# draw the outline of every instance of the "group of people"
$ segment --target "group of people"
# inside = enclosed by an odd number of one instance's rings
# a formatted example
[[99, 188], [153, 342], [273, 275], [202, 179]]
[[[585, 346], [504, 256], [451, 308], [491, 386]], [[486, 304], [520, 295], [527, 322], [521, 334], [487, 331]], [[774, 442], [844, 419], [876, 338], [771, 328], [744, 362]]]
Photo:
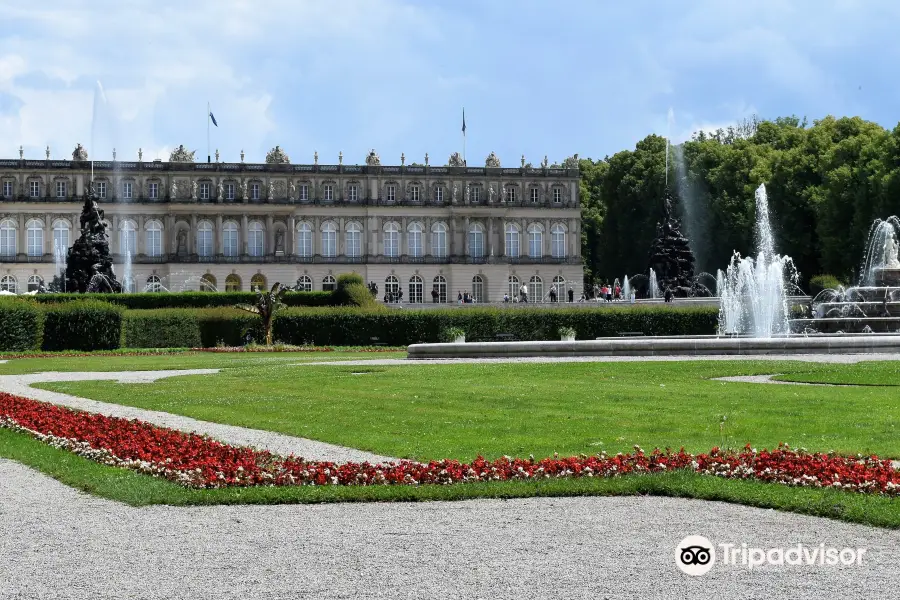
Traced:
[[457, 304], [466, 304], [475, 303], [475, 299], [474, 295], [467, 291], [463, 292], [459, 291], [457, 297]]
[[[509, 293], [504, 293], [503, 302], [505, 303], [514, 302], [512, 303], [525, 302], [529, 302], [528, 288], [526, 284], [523, 283], [517, 295], [511, 297]], [[557, 286], [553, 285], [550, 289], [548, 296], [549, 301], [553, 303], [561, 301], [565, 301], [565, 293], [557, 290]], [[568, 302], [574, 302], [574, 290], [570, 289], [568, 291]], [[537, 301], [533, 299], [532, 301]]]
[[[621, 286], [617, 284], [614, 286], [607, 284], [595, 284], [593, 287], [593, 297], [598, 301], [608, 302], [619, 301], [627, 301], [634, 302], [636, 297], [635, 291], [631, 291], [629, 299], [624, 297]], [[587, 299], [584, 292], [580, 301], [586, 301]]]

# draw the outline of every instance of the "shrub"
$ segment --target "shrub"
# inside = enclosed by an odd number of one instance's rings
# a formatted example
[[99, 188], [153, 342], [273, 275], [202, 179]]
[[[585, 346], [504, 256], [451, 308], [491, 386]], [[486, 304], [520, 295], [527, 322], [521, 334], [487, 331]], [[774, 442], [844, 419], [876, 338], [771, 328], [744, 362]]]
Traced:
[[[255, 302], [256, 292], [193, 292], [157, 293], [149, 292], [147, 293], [119, 294], [40, 294], [33, 296], [34, 300], [41, 303], [60, 303], [78, 300], [92, 299], [104, 301], [130, 309], [201, 308], [228, 307]], [[291, 292], [286, 293], [283, 301], [288, 306], [324, 307], [334, 304], [333, 292]]]
[[559, 327], [558, 334], [561, 338], [572, 337], [576, 336], [578, 334], [574, 328], [566, 326]]
[[835, 276], [828, 274], [822, 274], [811, 277], [809, 285], [810, 287], [810, 295], [814, 297], [819, 293], [825, 289], [835, 289], [844, 284]]
[[80, 300], [45, 306], [45, 313], [42, 349], [50, 351], [67, 350], [82, 350], [86, 351], [114, 349], [120, 347], [122, 335], [123, 307], [95, 300]]
[[465, 330], [459, 327], [449, 327], [442, 331], [442, 341], [447, 342], [455, 342], [459, 338], [465, 336]]
[[131, 348], [193, 348], [202, 346], [200, 331], [198, 311], [178, 309], [155, 309], [126, 311], [123, 324], [124, 335], [123, 346]]
[[201, 347], [230, 346], [239, 346], [245, 344], [248, 334], [256, 343], [261, 343], [264, 338], [259, 319], [256, 315], [235, 309], [218, 308], [195, 311], [200, 335]]
[[0, 299], [0, 351], [22, 351], [39, 349], [43, 325], [43, 313], [34, 303], [19, 299]]

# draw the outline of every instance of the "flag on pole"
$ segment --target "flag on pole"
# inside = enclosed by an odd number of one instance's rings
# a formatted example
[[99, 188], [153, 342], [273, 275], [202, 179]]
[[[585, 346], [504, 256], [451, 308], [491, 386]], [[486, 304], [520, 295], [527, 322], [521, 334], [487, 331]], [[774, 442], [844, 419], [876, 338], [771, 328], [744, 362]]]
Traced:
[[465, 134], [466, 130], [465, 113], [463, 107], [462, 120], [462, 133]]
[[215, 118], [212, 112], [210, 110], [209, 115], [213, 125], [217, 127], [217, 123]]

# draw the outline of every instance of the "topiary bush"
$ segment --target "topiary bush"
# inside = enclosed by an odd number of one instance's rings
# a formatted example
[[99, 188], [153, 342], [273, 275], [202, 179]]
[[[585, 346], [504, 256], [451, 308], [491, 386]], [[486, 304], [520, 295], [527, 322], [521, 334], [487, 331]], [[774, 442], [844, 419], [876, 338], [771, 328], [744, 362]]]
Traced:
[[50, 351], [69, 350], [79, 350], [86, 351], [115, 349], [120, 347], [122, 338], [123, 307], [95, 300], [81, 300], [56, 304], [46, 305], [44, 311], [44, 325], [42, 349]]
[[43, 325], [43, 312], [38, 306], [31, 302], [21, 299], [11, 299], [0, 298], [0, 351], [20, 351], [35, 350], [40, 348]]
[[159, 309], [155, 310], [134, 310], [125, 312], [123, 324], [123, 347], [136, 348], [196, 348], [202, 345], [198, 311], [179, 309]]

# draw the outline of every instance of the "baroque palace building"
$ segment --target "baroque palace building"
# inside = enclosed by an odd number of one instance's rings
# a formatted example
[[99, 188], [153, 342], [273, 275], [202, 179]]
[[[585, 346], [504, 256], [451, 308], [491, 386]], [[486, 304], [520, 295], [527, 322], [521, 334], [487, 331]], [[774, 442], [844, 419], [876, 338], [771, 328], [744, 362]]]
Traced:
[[523, 156], [520, 167], [504, 168], [492, 152], [482, 167], [470, 167], [455, 153], [446, 166], [414, 165], [384, 166], [373, 149], [363, 165], [325, 164], [295, 165], [278, 145], [268, 153], [264, 164], [235, 163], [195, 161], [192, 153], [179, 146], [166, 161], [143, 162], [140, 150], [137, 161], [91, 161], [79, 143], [69, 160], [45, 160], [25, 160], [0, 160], [0, 289], [20, 293], [35, 290], [41, 282], [49, 284], [80, 231], [79, 214], [93, 174], [94, 189], [107, 221], [116, 274], [128, 291], [208, 289], [245, 290], [278, 282], [308, 290], [330, 290], [339, 274], [352, 271], [378, 286], [379, 296], [403, 290], [403, 302], [432, 302], [434, 289], [440, 302], [455, 302], [458, 293], [469, 291], [477, 302], [497, 302], [528, 284], [529, 301], [546, 300], [555, 285], [561, 302], [570, 288], [577, 299], [584, 283], [581, 255], [578, 160], [569, 159], [562, 165], [527, 166]]

